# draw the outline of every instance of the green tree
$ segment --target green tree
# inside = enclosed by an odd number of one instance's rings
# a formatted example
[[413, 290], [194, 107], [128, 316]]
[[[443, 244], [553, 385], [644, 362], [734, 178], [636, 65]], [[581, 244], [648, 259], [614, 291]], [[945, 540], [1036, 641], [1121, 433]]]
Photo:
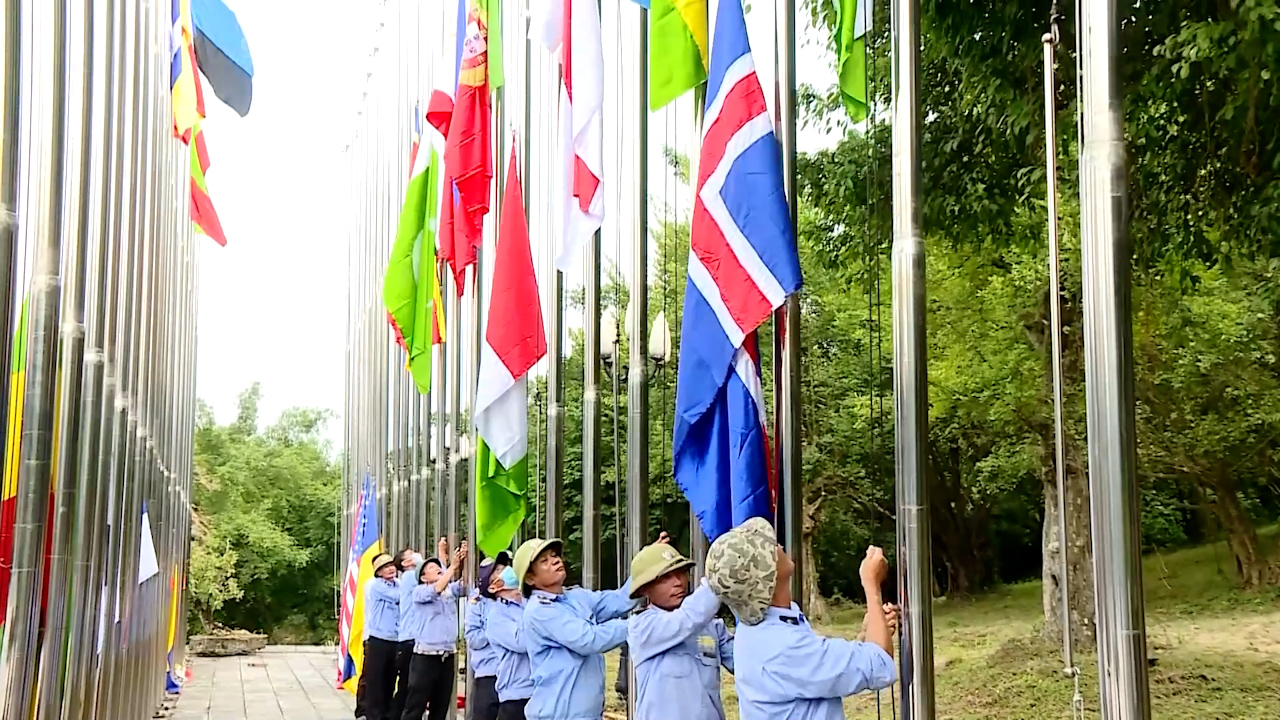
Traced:
[[218, 624], [307, 640], [329, 639], [336, 630], [332, 604], [337, 581], [333, 571], [340, 486], [339, 468], [321, 434], [330, 415], [325, 411], [290, 408], [273, 424], [260, 431], [258, 424], [260, 386], [256, 383], [240, 395], [236, 420], [228, 425], [217, 425], [207, 405], [199, 405], [195, 444], [196, 476], [194, 501], [197, 518], [191, 563], [193, 609], [204, 627]]

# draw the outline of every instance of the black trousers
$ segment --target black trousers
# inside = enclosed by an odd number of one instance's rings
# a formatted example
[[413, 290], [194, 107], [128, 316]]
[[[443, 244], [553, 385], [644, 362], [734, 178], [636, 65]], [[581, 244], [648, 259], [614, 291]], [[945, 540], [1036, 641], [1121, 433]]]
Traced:
[[365, 642], [362, 672], [362, 681], [366, 685], [363, 707], [364, 715], [370, 720], [386, 720], [390, 718], [396, 674], [395, 669], [395, 661], [399, 643], [372, 637]]
[[407, 695], [410, 664], [413, 653], [414, 640], [403, 640], [398, 643], [397, 652], [395, 660], [395, 689], [388, 717], [392, 720], [398, 720], [402, 715]]
[[444, 720], [451, 706], [456, 705], [455, 654], [451, 653], [444, 655], [424, 655], [415, 653], [411, 660], [407, 694], [401, 720], [421, 720], [424, 710], [426, 710], [428, 720]]
[[472, 720], [498, 720], [499, 702], [496, 687], [496, 675], [487, 677], [476, 677], [474, 683], [474, 697], [467, 700], [468, 717]]
[[498, 716], [498, 720], [525, 720], [525, 709], [529, 699], [512, 700], [501, 702], [499, 706]]
[[368, 673], [361, 672], [358, 676], [357, 689], [355, 700], [354, 716], [358, 720], [362, 718], [366, 718], [365, 709], [365, 699]]

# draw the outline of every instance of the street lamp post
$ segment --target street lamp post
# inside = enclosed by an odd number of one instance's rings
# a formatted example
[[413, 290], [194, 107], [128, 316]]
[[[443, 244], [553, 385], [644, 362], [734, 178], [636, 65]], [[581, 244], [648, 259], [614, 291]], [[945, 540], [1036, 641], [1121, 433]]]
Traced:
[[[621, 524], [618, 517], [621, 500], [619, 489], [619, 481], [621, 464], [618, 423], [618, 400], [620, 384], [627, 381], [630, 369], [625, 356], [620, 351], [621, 338], [614, 312], [610, 309], [602, 313], [600, 356], [613, 384], [613, 414], [615, 509], [615, 542], [619, 582], [625, 571], [625, 562], [623, 558]], [[664, 313], [660, 311], [653, 321], [649, 335], [647, 360], [652, 371], [644, 374], [646, 382], [651, 384], [658, 375], [656, 371], [661, 369], [670, 361], [672, 342], [670, 328]], [[619, 660], [619, 672], [615, 690], [625, 700], [629, 692], [628, 649], [625, 643], [621, 648]], [[629, 306], [625, 317], [632, 317]]]

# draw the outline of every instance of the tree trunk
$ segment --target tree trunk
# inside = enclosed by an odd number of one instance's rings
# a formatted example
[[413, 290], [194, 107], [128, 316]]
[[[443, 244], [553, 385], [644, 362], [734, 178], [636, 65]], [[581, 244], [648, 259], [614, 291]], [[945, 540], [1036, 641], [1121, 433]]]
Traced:
[[1069, 438], [1066, 443], [1066, 522], [1067, 576], [1063, 578], [1061, 537], [1059, 530], [1058, 491], [1052, 452], [1052, 442], [1047, 444], [1050, 461], [1046, 464], [1043, 481], [1045, 505], [1042, 544], [1043, 603], [1045, 622], [1043, 635], [1050, 641], [1059, 644], [1063, 642], [1063, 583], [1066, 587], [1073, 649], [1085, 652], [1095, 646], [1095, 620], [1089, 491], [1087, 477], [1080, 464], [1075, 444]]
[[[1063, 544], [1060, 529], [1052, 400], [1053, 394], [1051, 304], [1054, 298], [1046, 286], [1036, 312], [1029, 317], [1025, 327], [1030, 342], [1044, 359], [1046, 397], [1049, 401], [1046, 421], [1033, 423], [1041, 444], [1044, 515], [1042, 538], [1042, 560], [1044, 637], [1060, 646], [1063, 640], [1064, 615], [1069, 618], [1072, 645], [1075, 650], [1088, 651], [1094, 647], [1096, 639], [1089, 484], [1079, 447], [1069, 431], [1065, 432], [1066, 537], [1067, 569], [1064, 578], [1062, 558]], [[1064, 390], [1079, 386], [1083, 380], [1082, 364], [1083, 354], [1079, 298], [1076, 289], [1068, 289], [1061, 298], [1062, 341], [1061, 356]], [[1063, 589], [1065, 583], [1068, 612], [1063, 612]]]
[[986, 588], [995, 580], [990, 552], [989, 531], [989, 513], [987, 507], [975, 507], [965, 490], [960, 447], [954, 443], [938, 448], [939, 442], [930, 442], [930, 461], [927, 472], [932, 546], [935, 556], [935, 570], [940, 565], [945, 571], [946, 587], [938, 587], [938, 573], [934, 571], [934, 595], [965, 596]]
[[802, 565], [804, 596], [802, 603], [807, 618], [812, 622], [824, 621], [829, 611], [819, 588], [819, 574], [816, 567], [815, 554], [813, 548], [813, 539], [821, 514], [822, 497], [805, 505], [802, 532]]
[[1240, 501], [1231, 472], [1225, 468], [1220, 468], [1211, 474], [1210, 482], [1215, 496], [1212, 505], [1218, 519], [1227, 534], [1227, 541], [1236, 563], [1237, 576], [1242, 586], [1247, 589], [1255, 589], [1264, 585], [1276, 583], [1280, 578], [1280, 572], [1272, 565], [1267, 553], [1262, 549], [1255, 527]]

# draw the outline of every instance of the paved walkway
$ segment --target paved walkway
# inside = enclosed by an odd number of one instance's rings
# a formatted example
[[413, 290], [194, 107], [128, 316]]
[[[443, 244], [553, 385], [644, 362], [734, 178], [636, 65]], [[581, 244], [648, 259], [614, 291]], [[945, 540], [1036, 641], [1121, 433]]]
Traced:
[[184, 687], [172, 720], [352, 720], [354, 700], [348, 693], [335, 689], [335, 652], [334, 648], [271, 646], [254, 655], [239, 657], [215, 658], [194, 657], [189, 660], [194, 678]]

